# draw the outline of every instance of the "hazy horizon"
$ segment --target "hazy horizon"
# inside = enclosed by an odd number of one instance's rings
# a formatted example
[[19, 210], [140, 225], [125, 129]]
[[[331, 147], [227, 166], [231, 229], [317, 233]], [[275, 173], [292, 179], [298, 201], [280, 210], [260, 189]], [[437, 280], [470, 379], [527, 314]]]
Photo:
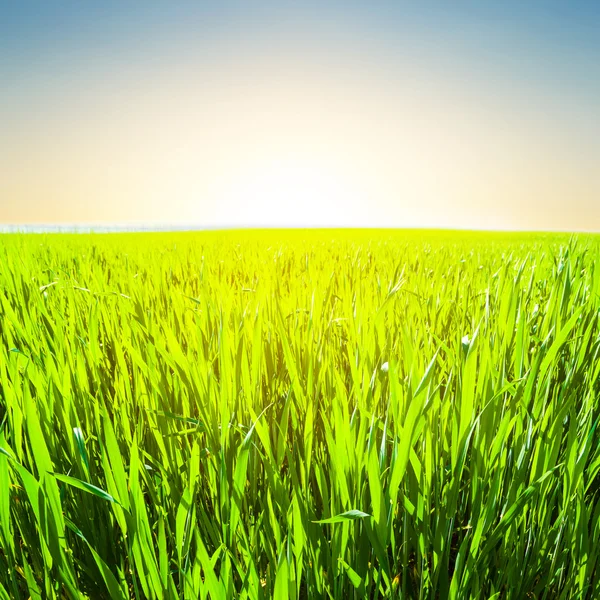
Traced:
[[30, 1], [5, 7], [0, 25], [0, 130], [0, 225], [73, 227], [152, 226], [207, 228], [276, 227], [371, 227], [567, 231], [600, 231], [600, 4], [591, 2], [475, 3], [429, 3], [427, 7], [399, 2], [307, 2], [297, 6], [287, 2], [181, 2], [174, 4], [99, 2], [82, 5], [71, 0], [59, 4]]
[[422, 227], [367, 226], [307, 225], [299, 224], [283, 226], [275, 225], [211, 225], [207, 226], [190, 224], [173, 225], [165, 224], [124, 224], [104, 223], [80, 224], [76, 223], [58, 224], [0, 224], [0, 234], [77, 234], [142, 233], [191, 233], [245, 231], [294, 231], [298, 230], [315, 231], [347, 231], [412, 232], [432, 232], [466, 234], [475, 232], [483, 234], [547, 234], [600, 235], [600, 231], [592, 229], [583, 229], [574, 231], [570, 229], [525, 229], [521, 228], [503, 229], [498, 228], [494, 229], [459, 227]]

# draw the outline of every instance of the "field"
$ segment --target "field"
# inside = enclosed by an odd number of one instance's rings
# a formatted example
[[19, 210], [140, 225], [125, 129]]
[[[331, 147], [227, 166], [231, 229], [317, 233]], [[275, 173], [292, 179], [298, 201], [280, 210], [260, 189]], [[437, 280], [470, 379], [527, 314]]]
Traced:
[[0, 242], [0, 598], [161, 598], [259, 599], [316, 598], [592, 599], [600, 597], [600, 319], [600, 237], [580, 235], [325, 230], [86, 235], [4, 235]]

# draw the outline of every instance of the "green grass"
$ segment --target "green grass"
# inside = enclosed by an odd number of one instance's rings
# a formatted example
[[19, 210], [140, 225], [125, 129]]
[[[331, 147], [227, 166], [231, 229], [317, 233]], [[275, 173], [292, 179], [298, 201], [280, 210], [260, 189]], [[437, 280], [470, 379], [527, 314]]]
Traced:
[[597, 427], [600, 414], [600, 238], [591, 236], [375, 231], [207, 232], [203, 233], [100, 235], [12, 235], [0, 237], [0, 598], [278, 598], [594, 599], [600, 597], [600, 438]]

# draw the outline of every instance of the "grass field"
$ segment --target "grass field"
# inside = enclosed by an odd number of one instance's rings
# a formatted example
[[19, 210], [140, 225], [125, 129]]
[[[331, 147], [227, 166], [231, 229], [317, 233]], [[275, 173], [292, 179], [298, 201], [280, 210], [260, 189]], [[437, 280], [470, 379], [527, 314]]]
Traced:
[[276, 598], [594, 599], [600, 597], [600, 336], [600, 238], [591, 236], [381, 231], [294, 231], [103, 235], [7, 235], [0, 237], [0, 596], [5, 598]]

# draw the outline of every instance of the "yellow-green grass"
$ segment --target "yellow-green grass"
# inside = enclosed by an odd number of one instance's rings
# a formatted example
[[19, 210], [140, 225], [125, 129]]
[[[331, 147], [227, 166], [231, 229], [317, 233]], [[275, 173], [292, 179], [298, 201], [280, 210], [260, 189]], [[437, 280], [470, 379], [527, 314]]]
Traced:
[[0, 598], [412, 598], [501, 599], [600, 598], [600, 438], [596, 424], [600, 415], [600, 239], [593, 236], [377, 231], [293, 231], [100, 235], [7, 235], [0, 237]]

